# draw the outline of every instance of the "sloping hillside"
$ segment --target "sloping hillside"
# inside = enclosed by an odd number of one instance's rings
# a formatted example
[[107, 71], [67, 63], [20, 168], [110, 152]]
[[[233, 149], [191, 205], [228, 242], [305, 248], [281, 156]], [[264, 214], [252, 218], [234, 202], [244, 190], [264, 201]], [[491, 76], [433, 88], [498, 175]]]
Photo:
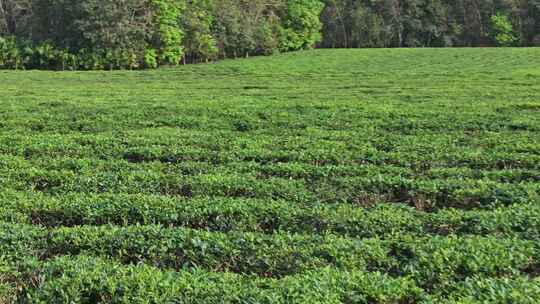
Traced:
[[84, 72], [2, 71], [0, 77], [0, 302], [39, 303], [508, 303], [537, 303], [540, 293], [540, 49], [385, 49], [377, 50], [321, 50], [148, 71]]

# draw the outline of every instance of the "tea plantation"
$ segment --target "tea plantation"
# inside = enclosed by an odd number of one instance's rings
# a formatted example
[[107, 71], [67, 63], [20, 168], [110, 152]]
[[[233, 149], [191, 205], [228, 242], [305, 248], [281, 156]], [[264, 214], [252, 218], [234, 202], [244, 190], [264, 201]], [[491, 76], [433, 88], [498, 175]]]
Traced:
[[85, 72], [0, 71], [0, 303], [488, 303], [540, 303], [540, 49], [441, 49], [319, 50], [148, 71]]

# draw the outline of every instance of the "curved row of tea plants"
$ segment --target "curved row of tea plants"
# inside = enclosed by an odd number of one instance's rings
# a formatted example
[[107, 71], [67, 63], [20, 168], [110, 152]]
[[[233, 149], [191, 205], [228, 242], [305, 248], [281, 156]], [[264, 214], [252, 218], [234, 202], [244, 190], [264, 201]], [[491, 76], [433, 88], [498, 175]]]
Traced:
[[288, 201], [283, 200], [275, 201], [270, 200], [205, 197], [190, 199], [150, 195], [111, 194], [95, 195], [70, 194], [57, 196], [51, 196], [42, 194], [4, 190], [0, 197], [2, 220], [8, 222], [32, 224], [48, 227], [72, 227], [82, 225], [138, 225], [157, 224], [169, 227], [181, 227], [212, 231], [243, 231], [269, 233], [280, 231], [299, 233], [333, 234], [360, 238], [369, 237], [385, 237], [406, 234], [424, 235], [428, 234], [445, 235], [453, 234], [462, 235], [495, 235], [501, 237], [513, 237], [533, 240], [538, 238], [540, 233], [540, 207], [536, 204], [518, 204], [496, 208], [492, 210], [468, 210], [449, 209], [431, 213], [427, 213], [399, 204], [380, 204], [367, 208], [361, 208], [347, 204], [303, 204], [293, 205]]

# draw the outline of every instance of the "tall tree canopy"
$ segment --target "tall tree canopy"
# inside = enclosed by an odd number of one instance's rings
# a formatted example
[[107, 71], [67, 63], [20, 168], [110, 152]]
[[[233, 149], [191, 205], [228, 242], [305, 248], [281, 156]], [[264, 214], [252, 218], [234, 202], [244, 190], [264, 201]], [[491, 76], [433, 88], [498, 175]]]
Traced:
[[494, 16], [498, 16], [499, 20], [508, 19], [508, 25], [516, 38], [512, 44], [516, 46], [525, 46], [540, 43], [540, 0], [325, 0], [325, 7], [321, 17], [324, 25], [323, 34], [324, 39], [321, 46], [326, 47], [409, 47], [430, 46], [434, 47], [451, 46], [493, 46], [498, 45], [496, 24], [492, 22]]
[[319, 16], [324, 6], [317, 0], [0, 0], [0, 67], [11, 68], [97, 69], [136, 68], [152, 68], [164, 64], [177, 64], [181, 62], [201, 62], [219, 58], [247, 56], [310, 48], [320, 41], [321, 22]]

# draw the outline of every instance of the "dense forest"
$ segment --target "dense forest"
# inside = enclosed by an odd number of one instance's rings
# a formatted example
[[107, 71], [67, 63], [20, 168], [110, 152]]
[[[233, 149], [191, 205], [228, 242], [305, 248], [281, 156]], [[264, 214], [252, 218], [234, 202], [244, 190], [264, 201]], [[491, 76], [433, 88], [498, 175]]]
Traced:
[[278, 0], [0, 0], [0, 68], [89, 69], [122, 69], [153, 68], [157, 66], [277, 53], [314, 47], [408, 47], [483, 46], [528, 46], [540, 44], [540, 0]]
[[324, 47], [438, 47], [461, 46], [523, 46], [540, 45], [540, 0], [325, 0], [326, 5], [321, 16], [323, 24], [324, 39], [320, 45]]
[[321, 23], [319, 19], [324, 4], [316, 0], [0, 0], [0, 36], [6, 37], [0, 41], [0, 66], [11, 68], [25, 67], [30, 68], [78, 69], [154, 68], [159, 65], [206, 61], [226, 57], [239, 57], [288, 51], [311, 47], [321, 39]]

